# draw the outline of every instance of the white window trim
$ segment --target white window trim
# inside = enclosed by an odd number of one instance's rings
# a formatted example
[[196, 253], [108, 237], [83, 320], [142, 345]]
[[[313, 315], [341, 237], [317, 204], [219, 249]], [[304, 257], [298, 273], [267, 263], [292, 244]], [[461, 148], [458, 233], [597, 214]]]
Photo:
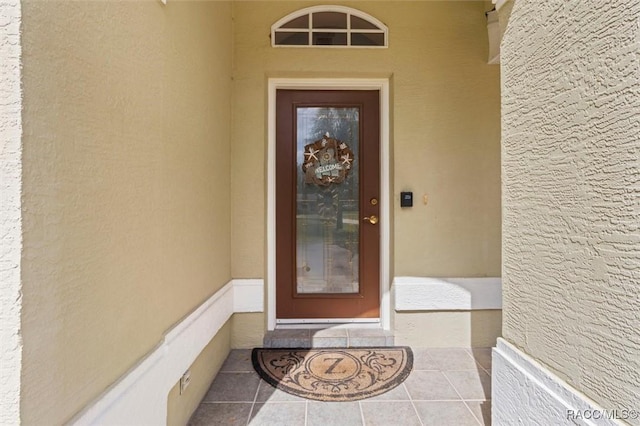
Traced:
[[[388, 27], [378, 19], [366, 13], [356, 9], [348, 7], [335, 5], [322, 5], [320, 6], [314, 6], [298, 10], [282, 18], [271, 26], [271, 43], [272, 47], [281, 48], [357, 48], [374, 49], [387, 48], [389, 41], [389, 34]], [[308, 44], [304, 45], [275, 45], [276, 32], [302, 32], [302, 29], [288, 28], [279, 28], [283, 25], [294, 19], [298, 18], [305, 15], [310, 15], [308, 26], [306, 30], [309, 34]], [[320, 12], [332, 12], [345, 13], [347, 16], [347, 29], [313, 29], [312, 14]], [[347, 45], [313, 45], [311, 34], [315, 32], [347, 33]], [[384, 38], [384, 45], [380, 46], [371, 46], [351, 45], [351, 37], [349, 36], [353, 33], [368, 33], [383, 34]], [[360, 29], [352, 30], [350, 16], [355, 16], [369, 22], [379, 28], [377, 29]]]
[[267, 177], [267, 286], [267, 330], [274, 330], [276, 326], [276, 253], [275, 230], [276, 205], [275, 201], [276, 185], [275, 181], [276, 115], [276, 89], [327, 90], [378, 90], [380, 94], [380, 152], [381, 156], [380, 173], [381, 182], [380, 205], [381, 250], [380, 255], [380, 326], [385, 330], [391, 330], [390, 257], [390, 228], [391, 220], [390, 171], [390, 84], [387, 78], [354, 79], [356, 78], [329, 79], [269, 78], [268, 83], [268, 144]]

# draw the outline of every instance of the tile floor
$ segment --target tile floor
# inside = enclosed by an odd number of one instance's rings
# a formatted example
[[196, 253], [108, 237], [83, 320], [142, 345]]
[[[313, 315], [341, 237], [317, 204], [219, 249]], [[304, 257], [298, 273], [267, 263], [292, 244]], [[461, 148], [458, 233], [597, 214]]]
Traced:
[[342, 426], [359, 425], [402, 426], [406, 425], [473, 426], [490, 424], [491, 348], [449, 348], [445, 349], [425, 348], [413, 348], [414, 358], [414, 370], [403, 384], [384, 394], [355, 402], [320, 402], [307, 400], [279, 391], [260, 379], [253, 369], [250, 358], [250, 350], [233, 350], [230, 354], [203, 400], [188, 424], [195, 426], [212, 425]]

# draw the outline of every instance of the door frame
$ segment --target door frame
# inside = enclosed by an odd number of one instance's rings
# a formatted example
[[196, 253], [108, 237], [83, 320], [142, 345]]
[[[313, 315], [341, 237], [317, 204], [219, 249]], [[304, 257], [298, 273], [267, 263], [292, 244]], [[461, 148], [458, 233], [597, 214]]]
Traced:
[[[316, 78], [268, 78], [267, 167], [267, 212], [266, 225], [267, 257], [266, 303], [267, 313], [267, 330], [274, 330], [276, 326], [276, 240], [275, 236], [276, 222], [276, 167], [276, 90], [281, 89], [318, 90], [376, 90], [380, 92], [380, 195], [380, 236], [381, 240], [380, 261], [380, 326], [385, 330], [391, 329], [390, 261], [390, 230], [391, 208], [390, 185], [390, 117], [389, 78], [332, 78], [328, 79]], [[372, 322], [353, 319], [342, 319], [325, 322]], [[294, 321], [303, 324], [304, 320]]]

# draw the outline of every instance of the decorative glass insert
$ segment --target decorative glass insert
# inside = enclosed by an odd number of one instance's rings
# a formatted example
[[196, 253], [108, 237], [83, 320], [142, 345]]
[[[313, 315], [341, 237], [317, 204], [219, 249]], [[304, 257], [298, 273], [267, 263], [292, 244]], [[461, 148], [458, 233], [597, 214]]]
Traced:
[[375, 26], [376, 25], [368, 21], [367, 20], [354, 15], [351, 15], [351, 29], [360, 29], [375, 30], [380, 29]]
[[308, 28], [309, 24], [309, 15], [304, 15], [297, 18], [295, 18], [288, 22], [282, 25], [282, 28], [294, 28], [292, 29]]
[[369, 33], [371, 34], [361, 33], [351, 33], [351, 46], [378, 46], [379, 44], [384, 42], [384, 34]]
[[388, 46], [388, 29], [382, 22], [371, 16], [355, 9], [341, 6], [316, 6], [297, 11], [281, 19], [272, 26], [271, 31], [272, 46], [276, 47], [283, 46], [312, 47], [366, 47], [383, 48]]
[[283, 33], [276, 33], [275, 38], [276, 36], [275, 42], [283, 45], [296, 46], [305, 46], [309, 44], [309, 33], [305, 32], [285, 32]]
[[360, 216], [359, 207], [359, 108], [298, 107], [296, 115], [297, 140], [296, 227], [296, 259], [297, 293], [309, 294], [314, 293], [359, 293]]
[[345, 33], [313, 32], [312, 35], [313, 39], [312, 41], [313, 45], [318, 46], [347, 46], [347, 34]]
[[317, 12], [312, 14], [313, 20], [313, 29], [347, 29], [347, 14], [339, 12]]

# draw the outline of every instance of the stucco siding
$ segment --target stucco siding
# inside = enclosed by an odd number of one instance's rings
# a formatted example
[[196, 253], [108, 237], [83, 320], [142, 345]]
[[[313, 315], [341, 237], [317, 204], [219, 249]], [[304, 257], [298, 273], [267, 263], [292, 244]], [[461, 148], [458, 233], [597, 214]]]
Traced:
[[557, 374], [569, 384], [606, 409], [637, 409], [640, 398], [640, 244], [638, 229], [640, 222], [640, 27], [640, 4], [634, 0], [599, 2], [551, 0], [547, 1], [516, 1], [502, 45], [503, 209], [503, 334], [506, 339]]
[[20, 419], [20, 393], [21, 389], [20, 376], [22, 360], [22, 341], [20, 333], [20, 324], [22, 304], [21, 289], [21, 262], [22, 240], [21, 196], [22, 186], [22, 122], [21, 111], [22, 107], [21, 84], [21, 45], [20, 40], [21, 6], [19, 0], [4, 1], [0, 2], [0, 239], [0, 382], [0, 424], [18, 424]]
[[23, 6], [24, 167], [23, 206], [24, 233], [22, 326], [24, 341], [22, 380], [22, 413], [24, 424], [62, 424], [103, 391], [160, 342], [164, 333], [230, 280], [229, 150], [231, 79], [231, 8], [229, 2], [124, 2], [24, 1]]

